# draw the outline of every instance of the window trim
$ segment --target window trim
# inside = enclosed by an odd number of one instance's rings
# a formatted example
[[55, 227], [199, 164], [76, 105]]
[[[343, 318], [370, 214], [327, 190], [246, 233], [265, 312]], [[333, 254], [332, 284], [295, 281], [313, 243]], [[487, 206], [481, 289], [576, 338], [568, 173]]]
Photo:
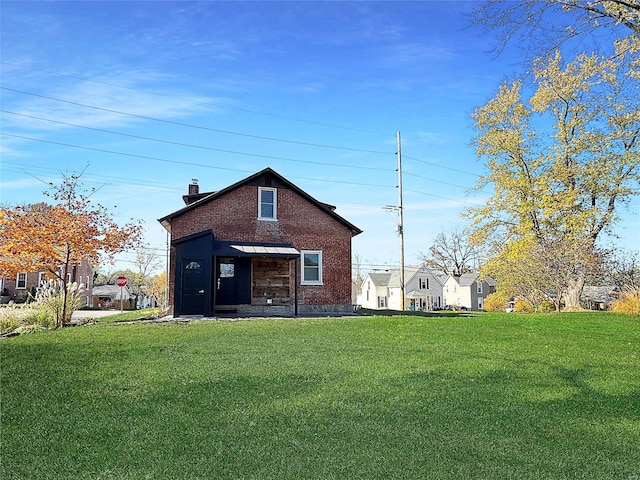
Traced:
[[[272, 187], [258, 187], [258, 219], [268, 221], [277, 221], [277, 189]], [[266, 217], [262, 216], [262, 193], [268, 191], [273, 192], [273, 217]]]
[[[323, 258], [321, 250], [301, 250], [301, 263], [300, 267], [301, 273], [301, 285], [323, 285]], [[309, 254], [318, 255], [318, 280], [306, 280], [304, 272], [305, 272], [305, 256]]]
[[[24, 290], [27, 288], [28, 278], [27, 272], [18, 272], [16, 276], [16, 290]], [[24, 285], [20, 287], [20, 276], [24, 274]]]
[[483, 292], [483, 286], [482, 282], [477, 282], [477, 292], [478, 294], [482, 294]]

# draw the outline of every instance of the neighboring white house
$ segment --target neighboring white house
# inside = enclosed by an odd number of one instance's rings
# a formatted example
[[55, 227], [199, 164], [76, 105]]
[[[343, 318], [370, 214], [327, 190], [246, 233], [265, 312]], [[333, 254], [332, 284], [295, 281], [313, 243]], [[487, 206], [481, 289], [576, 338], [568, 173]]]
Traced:
[[384, 309], [388, 308], [389, 287], [389, 282], [391, 275], [389, 272], [381, 273], [377, 273], [369, 273], [362, 284], [358, 302], [363, 308], [372, 309]]
[[482, 281], [479, 280], [479, 274], [475, 273], [470, 273], [459, 276], [449, 275], [444, 283], [444, 298], [445, 306], [449, 306], [468, 309], [469, 310], [483, 310], [485, 298], [491, 293], [495, 292], [496, 281], [488, 276]]
[[93, 297], [93, 306], [96, 308], [108, 309], [121, 307], [121, 303], [123, 303], [125, 308], [131, 308], [132, 296], [127, 286], [123, 287], [119, 287], [116, 285], [102, 285], [93, 287], [92, 295]]
[[[443, 307], [443, 282], [435, 274], [425, 267], [407, 266], [404, 271], [405, 294], [404, 305], [404, 310], [433, 310]], [[380, 273], [369, 273], [363, 282], [360, 297], [360, 303], [363, 308], [401, 310], [401, 304], [400, 269], [393, 269]]]

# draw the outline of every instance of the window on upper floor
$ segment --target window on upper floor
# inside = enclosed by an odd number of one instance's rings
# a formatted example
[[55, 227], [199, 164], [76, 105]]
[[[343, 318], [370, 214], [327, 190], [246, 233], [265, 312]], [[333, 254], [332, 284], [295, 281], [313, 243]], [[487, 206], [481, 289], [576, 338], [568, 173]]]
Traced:
[[258, 218], [261, 220], [277, 220], [277, 191], [275, 188], [259, 187], [258, 192]]
[[302, 267], [301, 284], [306, 285], [322, 285], [322, 251], [301, 251], [302, 259]]
[[477, 282], [477, 292], [478, 294], [482, 294], [483, 292], [483, 286], [482, 282]]

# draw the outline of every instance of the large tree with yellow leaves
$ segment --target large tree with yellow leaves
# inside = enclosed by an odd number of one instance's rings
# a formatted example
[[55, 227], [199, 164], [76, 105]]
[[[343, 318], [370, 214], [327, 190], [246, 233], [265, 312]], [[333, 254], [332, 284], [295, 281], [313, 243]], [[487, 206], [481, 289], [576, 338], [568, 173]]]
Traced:
[[[537, 282], [537, 289], [564, 296], [567, 308], [580, 308], [579, 300], [586, 276], [597, 260], [597, 238], [616, 222], [619, 206], [640, 192], [640, 85], [637, 38], [630, 37], [614, 57], [580, 54], [574, 61], [564, 62], [560, 53], [536, 63], [534, 70], [534, 85], [525, 85], [523, 81], [505, 82], [494, 97], [472, 114], [477, 133], [475, 144], [477, 155], [486, 159], [489, 173], [481, 178], [480, 185], [493, 184], [495, 193], [483, 206], [468, 210], [478, 239], [495, 238], [495, 255], [486, 266], [487, 273], [510, 278], [517, 284], [518, 277]], [[526, 272], [522, 275], [506, 276], [507, 270], [519, 269]]]

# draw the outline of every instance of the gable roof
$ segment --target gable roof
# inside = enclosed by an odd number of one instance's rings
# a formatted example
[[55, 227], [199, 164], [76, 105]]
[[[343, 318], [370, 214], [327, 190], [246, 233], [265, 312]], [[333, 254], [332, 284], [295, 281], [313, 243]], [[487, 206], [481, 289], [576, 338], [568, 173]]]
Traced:
[[241, 187], [252, 184], [262, 177], [270, 177], [288, 188], [292, 190], [331, 217], [336, 220], [350, 230], [353, 236], [360, 234], [363, 231], [333, 211], [336, 207], [319, 201], [298, 187], [269, 167], [264, 169], [248, 177], [218, 191], [206, 194], [201, 198], [199, 198], [180, 209], [157, 220], [169, 231], [171, 222], [176, 218], [186, 213], [210, 202]]
[[369, 278], [373, 283], [376, 287], [388, 286], [391, 277], [391, 273], [369, 273], [368, 276]]
[[[447, 279], [452, 278], [458, 285], [463, 286], [471, 286], [477, 281], [479, 277], [479, 273], [466, 273], [459, 276], [449, 275]], [[483, 277], [483, 282], [487, 283], [490, 286], [496, 286], [495, 280], [491, 277]]]
[[[369, 276], [376, 286], [400, 287], [400, 269], [398, 268], [388, 270], [384, 273], [370, 273]], [[412, 279], [418, 275], [429, 275], [442, 285], [444, 283], [440, 277], [423, 266], [418, 267], [416, 266], [405, 266], [405, 285], [409, 283]]]

